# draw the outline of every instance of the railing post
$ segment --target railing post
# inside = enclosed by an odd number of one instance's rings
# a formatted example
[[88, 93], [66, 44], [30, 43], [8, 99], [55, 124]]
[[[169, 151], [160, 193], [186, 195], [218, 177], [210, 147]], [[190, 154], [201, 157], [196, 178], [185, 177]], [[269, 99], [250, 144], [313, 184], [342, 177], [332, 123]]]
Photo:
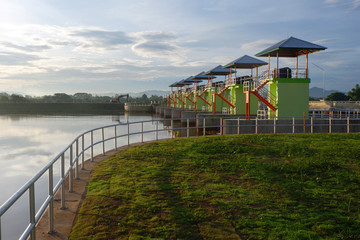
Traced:
[[292, 124], [292, 132], [294, 135], [295, 131], [295, 117], [293, 117], [292, 121], [293, 119]]
[[143, 144], [144, 140], [144, 129], [143, 120], [141, 123], [141, 141]]
[[102, 128], [102, 141], [103, 145], [102, 143], [103, 147], [103, 156], [105, 156], [105, 142], [104, 138], [105, 140], [104, 132], [104, 128]]
[[237, 122], [237, 135], [241, 134], [240, 133], [240, 117], [238, 117]]
[[313, 117], [311, 117], [311, 132], [312, 134], [314, 129], [313, 128]]
[[258, 119], [256, 116], [255, 123], [255, 134], [258, 134]]
[[158, 125], [159, 121], [157, 119], [156, 121], [156, 140], [158, 140]]
[[34, 184], [33, 182], [30, 186], [29, 191], [29, 200], [30, 220], [30, 224], [34, 224], [33, 228], [32, 229], [30, 234], [30, 238], [31, 240], [35, 240], [36, 239], [35, 224], [35, 189]]
[[53, 166], [52, 164], [49, 168], [49, 195], [51, 198], [49, 204], [49, 232], [50, 234], [54, 233], [54, 210], [53, 199], [54, 201], [53, 194]]
[[274, 130], [274, 134], [276, 134], [276, 117], [274, 117], [274, 124], [273, 122]]
[[347, 120], [347, 133], [350, 133], [350, 119], [348, 115]]
[[115, 147], [116, 152], [117, 150], [117, 127], [115, 124], [114, 129], [114, 135]]
[[189, 124], [190, 126], [189, 122], [189, 118], [187, 118], [187, 137], [189, 137]]
[[62, 153], [61, 158], [61, 178], [63, 182], [61, 188], [61, 208], [62, 210], [66, 209], [65, 202], [65, 177], [64, 179], [65, 173], [65, 164], [64, 153]]
[[82, 165], [81, 169], [84, 170], [85, 169], [84, 164], [85, 155], [84, 148], [85, 150], [84, 139], [84, 133], [82, 136]]
[[91, 132], [91, 160], [93, 163], [94, 159], [94, 155], [93, 146], [94, 148], [93, 143], [93, 129]]
[[331, 117], [329, 117], [329, 133], [333, 132], [332, 131], [332, 125], [331, 127], [332, 123]]
[[70, 149], [70, 164], [69, 179], [69, 192], [72, 193], [73, 191], [73, 144], [71, 144]]
[[130, 146], [130, 135], [129, 122], [127, 122], [127, 130], [128, 142], [128, 146]]
[[205, 127], [206, 123], [206, 119], [204, 116], [203, 121], [203, 136], [206, 136], [206, 125]]
[[223, 119], [221, 116], [220, 121], [220, 135], [223, 135]]
[[75, 165], [76, 163], [75, 168], [75, 179], [78, 180], [79, 180], [79, 159], [78, 161], [79, 157], [79, 150], [78, 139], [76, 139], [76, 158]]

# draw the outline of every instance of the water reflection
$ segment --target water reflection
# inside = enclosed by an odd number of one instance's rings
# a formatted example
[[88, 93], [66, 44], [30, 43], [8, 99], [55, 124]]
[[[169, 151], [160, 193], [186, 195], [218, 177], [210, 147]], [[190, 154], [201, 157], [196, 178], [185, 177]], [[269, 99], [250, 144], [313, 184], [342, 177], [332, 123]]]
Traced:
[[[152, 120], [152, 115], [128, 115], [111, 116], [70, 116], [4, 115], [0, 115], [0, 127], [1, 125], [0, 137], [0, 206], [23, 185], [37, 173], [50, 161], [59, 153], [74, 139], [82, 133], [86, 131], [97, 127], [119, 123], [134, 122], [139, 121]], [[27, 192], [18, 203], [14, 204], [19, 206], [11, 209], [11, 211], [7, 212], [1, 222], [3, 231], [1, 236], [5, 239], [18, 239], [20, 235], [19, 229], [22, 229], [27, 223], [28, 210], [27, 208], [28, 196]], [[46, 197], [47, 191], [47, 174], [45, 174], [36, 185], [36, 209], [39, 209], [40, 205]], [[55, 183], [59, 178], [59, 162], [54, 167], [54, 171]], [[144, 129], [156, 129], [153, 122], [144, 123]], [[124, 126], [119, 126], [117, 130], [118, 134], [125, 134], [128, 128]], [[145, 141], [154, 139], [154, 133], [149, 133], [142, 136]], [[127, 143], [127, 138], [124, 137], [118, 140], [118, 146], [123, 145]], [[131, 135], [131, 142], [140, 141], [140, 135]], [[139, 126], [133, 125], [128, 129], [135, 132], [139, 131]], [[105, 130], [105, 135], [113, 136], [114, 132], [110, 130]], [[101, 137], [99, 134], [94, 134], [94, 141], [99, 141]], [[114, 148], [113, 143], [109, 143], [107, 150]], [[85, 157], [86, 159], [90, 157], [90, 153], [86, 152]], [[98, 152], [101, 153], [101, 146], [97, 146]]]
[[83, 132], [96, 127], [131, 121], [152, 120], [152, 115], [143, 116], [124, 115], [114, 116], [90, 116], [84, 115], [80, 116], [26, 115], [0, 115], [0, 122], [1, 129], [0, 134], [0, 190], [2, 193], [0, 196], [0, 205], [6, 200], [27, 181], [32, 177], [60, 152], [76, 137]]

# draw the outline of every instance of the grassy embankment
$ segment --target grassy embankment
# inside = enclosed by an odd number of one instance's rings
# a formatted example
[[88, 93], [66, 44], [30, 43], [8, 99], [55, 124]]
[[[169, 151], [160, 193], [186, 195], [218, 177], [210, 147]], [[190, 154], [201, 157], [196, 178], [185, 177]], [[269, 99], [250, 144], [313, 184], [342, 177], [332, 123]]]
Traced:
[[297, 135], [254, 135], [194, 138], [170, 140], [132, 148], [102, 162], [96, 168], [70, 239], [360, 239], [360, 134], [301, 134]]

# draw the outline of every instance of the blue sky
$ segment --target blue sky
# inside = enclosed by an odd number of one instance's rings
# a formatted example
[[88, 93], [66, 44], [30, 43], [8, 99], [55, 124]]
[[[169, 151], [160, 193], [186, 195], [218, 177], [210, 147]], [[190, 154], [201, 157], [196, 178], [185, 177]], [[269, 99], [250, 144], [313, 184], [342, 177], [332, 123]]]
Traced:
[[[272, 1], [262, 0], [135, 0], [131, 1], [119, 0], [61, 0], [0, 0], [0, 92], [15, 92], [32, 95], [42, 95], [63, 92], [70, 94], [78, 92], [87, 92], [95, 94], [137, 92], [148, 90], [168, 90], [171, 83], [227, 63], [246, 54], [252, 56], [273, 44], [291, 36], [325, 46], [327, 50], [309, 55], [311, 87], [323, 87], [323, 71], [313, 65], [313, 63], [326, 70], [325, 88], [347, 92], [360, 82], [360, 0], [276, 0]], [[295, 59], [283, 59], [280, 66], [295, 66]], [[300, 67], [305, 65], [305, 59], [300, 57]], [[270, 66], [275, 66], [273, 59]], [[260, 58], [266, 62], [268, 58]]]

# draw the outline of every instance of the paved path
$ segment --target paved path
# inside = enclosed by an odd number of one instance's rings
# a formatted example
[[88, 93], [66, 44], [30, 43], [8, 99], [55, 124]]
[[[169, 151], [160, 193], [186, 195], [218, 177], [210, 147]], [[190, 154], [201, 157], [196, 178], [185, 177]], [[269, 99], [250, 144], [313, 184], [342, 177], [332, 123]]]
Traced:
[[[105, 155], [99, 155], [95, 157], [92, 163], [89, 159], [85, 163], [85, 169], [83, 170], [79, 169], [79, 180], [73, 180], [73, 192], [69, 194], [68, 186], [69, 188], [68, 179], [66, 179], [65, 188], [65, 201], [66, 209], [61, 210], [61, 205], [60, 196], [61, 188], [55, 196], [54, 201], [54, 225], [55, 233], [49, 234], [49, 218], [47, 210], [44, 215], [38, 224], [36, 228], [36, 238], [39, 240], [65, 240], [69, 237], [72, 227], [76, 220], [76, 216], [79, 209], [82, 201], [86, 195], [86, 189], [92, 175], [92, 170], [95, 165], [100, 162], [114, 155], [119, 152], [129, 148], [128, 145], [117, 149], [117, 151], [113, 150], [106, 152]], [[136, 144], [131, 144], [131, 146], [138, 146], [143, 144], [141, 142]]]

